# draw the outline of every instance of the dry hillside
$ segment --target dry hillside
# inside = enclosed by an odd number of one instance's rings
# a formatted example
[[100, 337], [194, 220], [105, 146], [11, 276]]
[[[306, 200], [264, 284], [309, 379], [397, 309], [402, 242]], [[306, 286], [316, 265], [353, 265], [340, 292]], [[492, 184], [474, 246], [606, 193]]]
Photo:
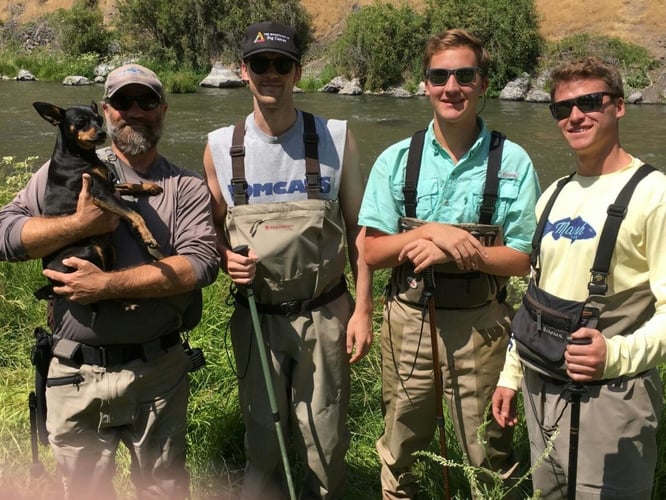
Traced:
[[[578, 0], [535, 0], [541, 19], [541, 33], [547, 40], [556, 39], [583, 31], [598, 32], [615, 36], [644, 46], [656, 57], [666, 60], [666, 22], [662, 19], [666, 6], [666, 0], [589, 0], [582, 2]], [[345, 16], [355, 9], [372, 3], [376, 0], [340, 0], [336, 1], [302, 0], [303, 4], [312, 16], [315, 33], [318, 38], [323, 39], [334, 37], [343, 28]], [[0, 0], [0, 20], [5, 21], [13, 19], [23, 22], [59, 8], [70, 8], [76, 0]], [[115, 0], [99, 0], [100, 7], [111, 19]], [[424, 7], [426, 0], [407, 0], [417, 8]], [[397, 4], [402, 0], [387, 0]]]

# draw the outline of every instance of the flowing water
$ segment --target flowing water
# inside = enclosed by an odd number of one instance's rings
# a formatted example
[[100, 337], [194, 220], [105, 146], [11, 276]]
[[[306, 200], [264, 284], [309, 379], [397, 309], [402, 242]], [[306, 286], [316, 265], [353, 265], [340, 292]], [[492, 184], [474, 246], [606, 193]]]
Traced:
[[[387, 146], [423, 127], [431, 119], [432, 113], [427, 97], [400, 99], [382, 96], [342, 96], [318, 93], [304, 93], [294, 96], [298, 107], [330, 118], [347, 119], [358, 143], [362, 170], [367, 173], [378, 154]], [[30, 82], [0, 81], [0, 157], [11, 156], [19, 160], [33, 155], [45, 160], [51, 155], [56, 130], [40, 117], [31, 105], [35, 101], [47, 101], [64, 107], [101, 100], [103, 86], [70, 87], [51, 82]], [[251, 110], [251, 97], [247, 89], [200, 89], [194, 94], [168, 95], [169, 107], [164, 135], [160, 148], [161, 152], [175, 163], [200, 171], [207, 132], [216, 128], [234, 123]], [[498, 129], [525, 148], [531, 156], [544, 187], [558, 177], [570, 171], [573, 159], [545, 104], [501, 101], [490, 99], [481, 114], [490, 128]], [[623, 146], [631, 153], [658, 167], [666, 167], [666, 105], [628, 105], [626, 115], [621, 121]]]

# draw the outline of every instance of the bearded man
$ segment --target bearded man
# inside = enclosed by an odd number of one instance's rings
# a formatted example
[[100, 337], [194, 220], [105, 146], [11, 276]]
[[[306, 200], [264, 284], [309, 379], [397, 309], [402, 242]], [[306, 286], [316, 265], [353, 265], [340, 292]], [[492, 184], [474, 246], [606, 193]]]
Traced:
[[107, 234], [116, 256], [112, 269], [105, 270], [74, 256], [62, 260], [69, 273], [44, 270], [44, 275], [56, 282], [49, 304], [48, 324], [53, 334], [53, 347], [46, 386], [47, 432], [66, 499], [115, 498], [113, 483], [116, 450], [122, 441], [132, 457], [132, 478], [138, 498], [189, 499], [189, 477], [185, 468], [186, 420], [191, 362], [180, 339], [185, 317], [193, 308], [201, 313], [201, 304], [196, 301], [200, 289], [216, 280], [219, 261], [207, 187], [198, 174], [176, 167], [156, 151], [167, 109], [163, 86], [153, 71], [135, 64], [120, 66], [107, 76], [103, 107], [112, 146], [97, 152], [101, 159], [113, 165], [118, 178], [130, 183], [154, 182], [162, 188], [162, 194], [133, 200], [134, 209], [142, 215], [166, 257], [154, 261], [126, 225], [94, 204], [89, 193], [90, 178], [85, 174], [75, 214], [45, 217], [43, 213], [48, 163], [38, 170], [14, 200], [0, 210], [0, 260], [17, 261], [44, 257], [83, 238]]

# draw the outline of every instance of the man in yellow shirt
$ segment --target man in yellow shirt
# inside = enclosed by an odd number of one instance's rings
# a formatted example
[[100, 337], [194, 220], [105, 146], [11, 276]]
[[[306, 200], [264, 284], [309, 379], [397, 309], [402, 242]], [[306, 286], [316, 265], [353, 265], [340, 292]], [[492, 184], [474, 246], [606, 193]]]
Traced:
[[[662, 386], [656, 367], [666, 359], [666, 263], [660, 247], [666, 237], [666, 176], [647, 168], [619, 145], [619, 120], [626, 113], [621, 75], [615, 67], [593, 57], [564, 64], [552, 72], [551, 111], [576, 158], [575, 173], [547, 188], [537, 204], [537, 217], [544, 219], [537, 229], [531, 281], [525, 299], [512, 324], [513, 337], [493, 400], [493, 414], [502, 427], [516, 424], [515, 395], [522, 382], [525, 404], [525, 417], [530, 437], [532, 462], [543, 456], [549, 439], [554, 447], [533, 475], [534, 489], [540, 489], [544, 499], [564, 499], [570, 482], [577, 498], [650, 499], [657, 457], [656, 432], [662, 409]], [[571, 411], [576, 405], [567, 394], [572, 389], [581, 391], [578, 452], [569, 459], [570, 427], [576, 420]], [[624, 211], [617, 196], [641, 167], [649, 178], [637, 182]], [[607, 219], [620, 220], [616, 238], [607, 238]], [[598, 312], [598, 323], [583, 324], [580, 312]], [[597, 266], [605, 251], [608, 267]]]

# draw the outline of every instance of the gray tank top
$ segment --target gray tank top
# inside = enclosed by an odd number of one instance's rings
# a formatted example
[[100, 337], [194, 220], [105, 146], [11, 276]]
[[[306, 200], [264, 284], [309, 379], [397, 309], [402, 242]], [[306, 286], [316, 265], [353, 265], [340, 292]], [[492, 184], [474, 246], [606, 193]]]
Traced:
[[[299, 111], [297, 120], [291, 128], [279, 137], [268, 136], [255, 125], [254, 114], [250, 114], [246, 119], [245, 150], [245, 169], [249, 195], [249, 204], [307, 200], [307, 184], [305, 178], [305, 152], [303, 140], [303, 116]], [[321, 171], [321, 199], [334, 200], [338, 197], [348, 122], [315, 116], [315, 125], [319, 140], [318, 148]], [[222, 194], [228, 206], [233, 206], [231, 183], [232, 171], [229, 150], [232, 143], [233, 125], [215, 130], [208, 135], [208, 143]]]

